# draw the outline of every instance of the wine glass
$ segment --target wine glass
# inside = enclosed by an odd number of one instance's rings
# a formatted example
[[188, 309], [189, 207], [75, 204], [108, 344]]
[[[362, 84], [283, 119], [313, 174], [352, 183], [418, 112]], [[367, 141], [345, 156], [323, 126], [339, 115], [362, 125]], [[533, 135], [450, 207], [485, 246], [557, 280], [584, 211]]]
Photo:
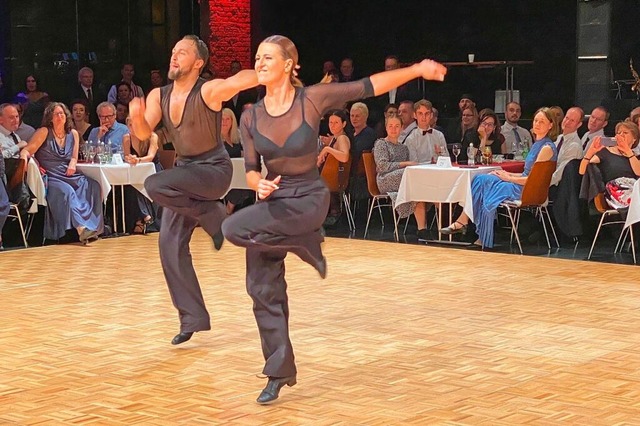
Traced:
[[95, 159], [96, 151], [96, 149], [94, 145], [92, 144], [88, 144], [88, 155], [87, 162], [89, 163], [93, 163]]
[[452, 145], [452, 152], [455, 157], [455, 163], [458, 164], [458, 163], [457, 159], [460, 154], [461, 150], [461, 145], [456, 143]]

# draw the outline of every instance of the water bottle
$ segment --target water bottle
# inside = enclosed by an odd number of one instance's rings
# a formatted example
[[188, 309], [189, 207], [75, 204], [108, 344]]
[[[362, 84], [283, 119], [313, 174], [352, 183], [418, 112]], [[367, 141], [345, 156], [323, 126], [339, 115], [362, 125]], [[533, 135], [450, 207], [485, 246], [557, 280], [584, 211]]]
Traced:
[[112, 159], [112, 153], [113, 155], [112, 148], [112, 143], [110, 139], [108, 139], [108, 141], [106, 151], [106, 161], [108, 164], [111, 163]]
[[474, 165], [475, 163], [475, 150], [472, 143], [470, 143], [468, 149], [467, 148], [468, 165]]

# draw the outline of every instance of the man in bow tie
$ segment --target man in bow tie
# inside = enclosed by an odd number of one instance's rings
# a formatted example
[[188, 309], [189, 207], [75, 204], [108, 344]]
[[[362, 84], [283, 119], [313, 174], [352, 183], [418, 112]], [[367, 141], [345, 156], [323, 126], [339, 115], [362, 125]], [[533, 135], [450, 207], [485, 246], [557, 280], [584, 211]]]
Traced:
[[414, 117], [416, 121], [416, 127], [405, 139], [404, 144], [409, 148], [410, 160], [420, 163], [430, 163], [435, 161], [439, 155], [449, 155], [446, 145], [446, 141], [443, 133], [431, 127], [431, 121], [433, 113], [432, 103], [424, 99], [414, 103]]

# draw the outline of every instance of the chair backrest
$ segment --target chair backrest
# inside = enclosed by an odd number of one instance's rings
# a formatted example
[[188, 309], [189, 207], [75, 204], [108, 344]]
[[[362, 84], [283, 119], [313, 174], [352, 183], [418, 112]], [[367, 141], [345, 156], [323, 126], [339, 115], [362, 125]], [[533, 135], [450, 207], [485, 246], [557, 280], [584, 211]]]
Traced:
[[376, 178], [377, 174], [375, 161], [373, 153], [369, 152], [362, 152], [362, 160], [364, 165], [367, 182], [368, 190], [371, 196], [376, 196], [381, 194], [378, 187]]
[[599, 213], [604, 213], [608, 210], [612, 210], [612, 209], [607, 202], [604, 193], [599, 193], [593, 198], [594, 206]]
[[531, 206], [542, 205], [547, 201], [549, 188], [552, 176], [556, 168], [556, 161], [541, 161], [539, 162], [535, 162], [522, 191], [521, 202], [521, 206]]
[[27, 168], [27, 160], [22, 158], [16, 159], [10, 158], [4, 159], [5, 163], [7, 182], [7, 190], [11, 191], [13, 189], [25, 180], [26, 176]]
[[345, 191], [348, 185], [351, 162], [351, 158], [345, 163], [340, 162], [332, 155], [328, 155], [325, 161], [322, 169], [321, 176], [324, 180], [330, 192], [341, 193]]
[[158, 153], [160, 163], [165, 171], [174, 167], [176, 156], [176, 150], [159, 150]]

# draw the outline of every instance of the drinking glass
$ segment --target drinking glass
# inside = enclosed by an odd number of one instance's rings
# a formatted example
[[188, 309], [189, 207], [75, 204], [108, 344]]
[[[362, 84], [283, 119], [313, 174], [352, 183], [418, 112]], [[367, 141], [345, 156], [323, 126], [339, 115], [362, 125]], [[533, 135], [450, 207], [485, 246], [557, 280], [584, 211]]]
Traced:
[[452, 145], [452, 152], [455, 157], [455, 161], [456, 165], [458, 163], [457, 159], [460, 154], [461, 150], [461, 145], [456, 143]]
[[92, 144], [88, 144], [88, 153], [87, 162], [89, 163], [93, 163], [95, 159], [96, 151], [96, 149], [94, 145]]

